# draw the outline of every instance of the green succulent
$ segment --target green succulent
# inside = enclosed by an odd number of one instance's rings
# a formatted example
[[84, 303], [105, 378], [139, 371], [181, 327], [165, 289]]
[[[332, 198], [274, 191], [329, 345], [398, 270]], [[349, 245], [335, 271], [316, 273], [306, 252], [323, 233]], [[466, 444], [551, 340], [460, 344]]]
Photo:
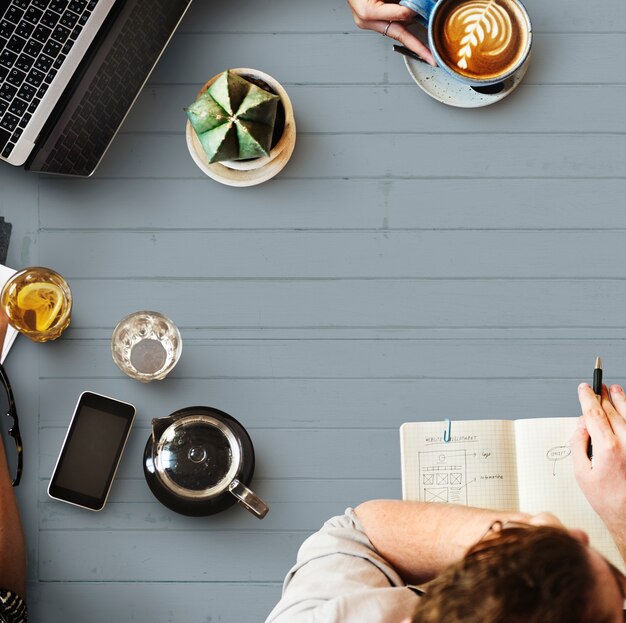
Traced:
[[241, 160], [267, 156], [270, 151], [279, 98], [229, 70], [221, 74], [213, 84], [192, 104], [186, 109], [186, 113], [201, 143], [210, 163], [232, 160]]

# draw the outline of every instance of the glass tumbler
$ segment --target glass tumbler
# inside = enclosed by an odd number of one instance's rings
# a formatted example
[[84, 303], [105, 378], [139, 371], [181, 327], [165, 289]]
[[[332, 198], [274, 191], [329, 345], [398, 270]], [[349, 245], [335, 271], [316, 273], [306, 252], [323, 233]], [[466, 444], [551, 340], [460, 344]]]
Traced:
[[173, 321], [166, 316], [157, 312], [149, 311], [140, 311], [131, 314], [122, 319], [115, 328], [113, 332], [111, 346], [113, 360], [120, 369], [130, 377], [144, 383], [164, 379], [177, 363], [182, 351], [182, 341], [180, 333]]
[[5, 284], [0, 294], [0, 303], [8, 317], [8, 321], [15, 329], [35, 342], [44, 342], [57, 339], [71, 322], [72, 295], [66, 280], [58, 273], [48, 268], [40, 267], [29, 267], [14, 274]]

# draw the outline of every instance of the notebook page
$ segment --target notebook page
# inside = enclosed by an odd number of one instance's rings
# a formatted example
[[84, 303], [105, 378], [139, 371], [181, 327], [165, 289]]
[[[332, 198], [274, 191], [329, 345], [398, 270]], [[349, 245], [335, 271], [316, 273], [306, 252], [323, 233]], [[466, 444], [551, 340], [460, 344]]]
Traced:
[[555, 418], [519, 420], [515, 422], [519, 498], [521, 511], [530, 513], [553, 512], [566, 526], [580, 528], [589, 534], [591, 545], [623, 571], [626, 571], [626, 567], [607, 529], [587, 501], [575, 480], [573, 469], [569, 440], [576, 426], [577, 417]]
[[[0, 352], [0, 363], [3, 363], [18, 333], [13, 327], [9, 325], [6, 334], [5, 339]], [[8, 279], [17, 271], [0, 264], [0, 291]]]
[[518, 506], [514, 428], [513, 422], [504, 420], [479, 421], [453, 421], [451, 427], [451, 440], [448, 444], [443, 441], [444, 421], [430, 422], [406, 423], [400, 428], [403, 499], [430, 502], [445, 502], [503, 510], [517, 510]]

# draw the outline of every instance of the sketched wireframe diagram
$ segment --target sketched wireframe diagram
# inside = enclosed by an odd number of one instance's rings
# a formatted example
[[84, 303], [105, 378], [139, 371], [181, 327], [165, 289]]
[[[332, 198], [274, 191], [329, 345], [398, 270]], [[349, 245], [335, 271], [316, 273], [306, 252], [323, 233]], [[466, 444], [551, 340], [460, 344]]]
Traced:
[[422, 502], [450, 502], [460, 504], [467, 504], [467, 458], [465, 449], [458, 449], [454, 450], [419, 451], [419, 474], [421, 486]]

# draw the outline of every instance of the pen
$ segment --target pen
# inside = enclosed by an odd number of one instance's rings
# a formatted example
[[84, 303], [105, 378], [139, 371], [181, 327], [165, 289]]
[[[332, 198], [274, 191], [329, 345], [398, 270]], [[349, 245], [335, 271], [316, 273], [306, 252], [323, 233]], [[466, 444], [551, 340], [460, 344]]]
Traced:
[[[603, 372], [601, 359], [599, 355], [596, 360], [595, 366], [593, 374], [593, 390], [599, 400], [601, 400], [602, 386], [602, 376]], [[593, 454], [591, 441], [589, 441], [587, 452], [589, 459], [592, 459]]]
[[408, 48], [404, 46], [397, 45], [393, 44], [393, 50], [398, 53], [416, 60], [427, 64], [426, 61], [417, 54]]
[[599, 355], [596, 360], [593, 376], [593, 390], [596, 395], [600, 398], [602, 391], [602, 374], [603, 372], [602, 367], [602, 363]]

